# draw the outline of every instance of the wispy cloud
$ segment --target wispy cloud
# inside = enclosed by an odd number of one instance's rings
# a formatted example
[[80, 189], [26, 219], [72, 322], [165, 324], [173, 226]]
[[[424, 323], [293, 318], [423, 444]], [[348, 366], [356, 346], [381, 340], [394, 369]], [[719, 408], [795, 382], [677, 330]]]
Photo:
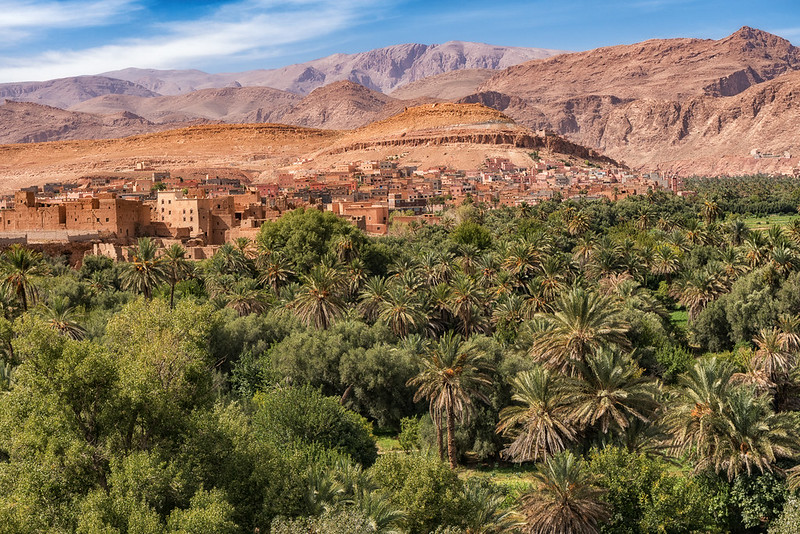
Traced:
[[147, 29], [150, 37], [130, 38], [92, 48], [73, 50], [50, 50], [31, 57], [0, 59], [0, 81], [12, 81], [53, 78], [108, 71], [133, 66], [157, 68], [186, 68], [199, 64], [220, 63], [240, 57], [269, 56], [278, 47], [322, 37], [352, 24], [357, 21], [371, 3], [366, 0], [300, 0], [276, 2], [264, 0], [245, 0], [220, 6], [215, 12], [202, 18], [167, 24], [159, 24]]
[[27, 30], [34, 30], [38, 31], [56, 28], [78, 28], [96, 26], [109, 22], [122, 13], [131, 11], [139, 7], [138, 2], [134, 0], [99, 0], [37, 1], [31, 0], [16, 1], [12, 0], [0, 2], [0, 31], [15, 31], [18, 35]]

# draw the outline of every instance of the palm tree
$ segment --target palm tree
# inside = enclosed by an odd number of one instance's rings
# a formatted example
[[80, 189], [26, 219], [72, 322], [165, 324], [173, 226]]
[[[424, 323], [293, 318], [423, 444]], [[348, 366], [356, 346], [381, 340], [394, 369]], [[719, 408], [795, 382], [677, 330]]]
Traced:
[[724, 292], [725, 288], [717, 272], [712, 271], [708, 266], [706, 268], [697, 270], [688, 270], [684, 272], [682, 277], [677, 280], [670, 292], [677, 300], [687, 308], [689, 321], [693, 321], [702, 310]]
[[468, 512], [464, 534], [509, 534], [519, 532], [520, 528], [525, 526], [525, 518], [514, 509], [505, 505], [505, 496], [495, 490], [489, 485], [484, 482], [471, 477], [465, 482], [462, 496]]
[[561, 452], [576, 438], [576, 430], [569, 422], [568, 407], [564, 400], [564, 392], [565, 380], [558, 374], [541, 367], [537, 367], [529, 371], [522, 372], [511, 381], [513, 404], [502, 409], [499, 415], [500, 419], [496, 431], [514, 441], [502, 452], [514, 462], [521, 462], [535, 460]]
[[289, 278], [295, 274], [291, 268], [291, 264], [284, 254], [276, 251], [273, 251], [260, 255], [255, 262], [260, 273], [259, 280], [262, 284], [267, 285], [272, 288], [273, 292], [278, 293], [280, 287], [288, 282]]
[[224, 296], [226, 302], [226, 307], [234, 309], [240, 317], [256, 313], [262, 313], [267, 307], [265, 296], [262, 290], [258, 288], [257, 282], [251, 279], [244, 279], [235, 283], [231, 289]]
[[480, 322], [480, 307], [485, 304], [485, 294], [479, 283], [472, 277], [468, 275], [459, 274], [451, 282], [450, 300], [449, 304], [451, 313], [461, 322], [461, 330], [466, 335], [476, 331]]
[[474, 344], [466, 340], [450, 330], [421, 355], [419, 373], [408, 381], [407, 385], [417, 387], [413, 402], [417, 402], [424, 398], [428, 400], [430, 413], [434, 422], [440, 425], [443, 417], [446, 419], [448, 456], [451, 468], [457, 467], [457, 455], [455, 441], [455, 422], [469, 419], [473, 406], [473, 398], [489, 403], [486, 391], [491, 385], [492, 381], [488, 373], [492, 370], [492, 366]]
[[535, 489], [522, 497], [523, 512], [527, 516], [530, 534], [595, 534], [599, 532], [598, 525], [609, 517], [607, 506], [602, 501], [603, 490], [596, 485], [594, 479], [587, 471], [583, 463], [570, 452], [564, 452], [546, 459], [534, 473]]
[[69, 305], [69, 300], [65, 297], [53, 297], [48, 304], [42, 304], [40, 313], [49, 326], [61, 334], [75, 340], [82, 340], [86, 334], [86, 329], [75, 320], [75, 308]]
[[664, 275], [669, 284], [671, 276], [679, 271], [681, 267], [681, 261], [679, 253], [674, 246], [666, 244], [662, 244], [655, 249], [651, 267], [651, 272], [656, 275]]
[[296, 316], [307, 325], [313, 325], [319, 328], [326, 329], [330, 326], [343, 314], [344, 304], [340, 297], [343, 280], [340, 272], [333, 268], [319, 265], [312, 268], [307, 275], [301, 277], [302, 286], [292, 304]]
[[766, 329], [762, 328], [753, 340], [757, 348], [754, 359], [755, 367], [763, 370], [771, 381], [776, 384], [787, 378], [790, 371], [795, 365], [795, 356], [790, 349], [789, 337], [777, 328]]
[[128, 253], [130, 260], [121, 276], [124, 289], [129, 289], [144, 295], [147, 300], [152, 299], [152, 291], [159, 285], [166, 280], [167, 276], [162, 258], [157, 257], [157, 244], [149, 238], [143, 237], [138, 239], [137, 245], [129, 248]]
[[727, 225], [727, 231], [729, 235], [731, 245], [737, 247], [741, 245], [749, 234], [750, 231], [745, 222], [738, 218], [737, 220], [733, 221]]
[[33, 277], [45, 275], [48, 271], [41, 254], [26, 248], [18, 244], [12, 244], [0, 257], [0, 276], [2, 276], [2, 285], [15, 295], [24, 313], [28, 308], [29, 304], [36, 300], [37, 292]]
[[702, 210], [702, 214], [707, 224], [710, 224], [717, 220], [720, 214], [720, 209], [716, 201], [711, 200], [707, 200], [703, 202]]
[[658, 407], [657, 397], [658, 389], [656, 384], [641, 375], [641, 371], [627, 358], [616, 352], [607, 350], [590, 355], [580, 366], [580, 376], [567, 384], [563, 400], [569, 407], [571, 419], [583, 428], [595, 428], [605, 435], [611, 430], [624, 431], [629, 427], [632, 420], [638, 419], [644, 422], [651, 422], [652, 417]]
[[191, 266], [186, 258], [186, 250], [180, 243], [175, 243], [164, 250], [161, 257], [164, 271], [167, 279], [170, 284], [170, 308], [174, 308], [174, 297], [175, 287], [178, 282], [184, 279], [191, 272]]
[[422, 308], [416, 295], [407, 291], [399, 286], [393, 285], [388, 291], [382, 301], [378, 306], [378, 318], [388, 325], [395, 335], [402, 337], [408, 335], [411, 331], [416, 330], [421, 326], [424, 316]]
[[381, 304], [385, 301], [388, 295], [389, 287], [385, 278], [374, 276], [366, 281], [362, 290], [359, 296], [359, 302], [358, 309], [368, 321], [374, 322], [377, 318], [380, 311]]
[[574, 374], [579, 364], [585, 360], [587, 356], [601, 349], [614, 347], [627, 348], [630, 344], [625, 335], [630, 326], [623, 319], [614, 298], [605, 296], [576, 287], [557, 300], [553, 312], [540, 315], [545, 329], [536, 333], [529, 353], [537, 360], [548, 365], [551, 369], [558, 369]]
[[731, 479], [743, 472], [752, 473], [754, 468], [760, 471], [771, 471], [777, 458], [794, 456], [800, 448], [794, 427], [792, 416], [785, 414], [775, 414], [770, 407], [768, 397], [755, 395], [749, 386], [735, 386], [732, 380], [733, 368], [713, 358], [704, 362], [699, 362], [685, 375], [680, 378], [680, 394], [671, 410], [667, 411], [667, 421], [672, 431], [674, 446], [681, 452], [686, 452], [695, 463], [695, 472], [710, 469], [718, 473], [723, 472]]

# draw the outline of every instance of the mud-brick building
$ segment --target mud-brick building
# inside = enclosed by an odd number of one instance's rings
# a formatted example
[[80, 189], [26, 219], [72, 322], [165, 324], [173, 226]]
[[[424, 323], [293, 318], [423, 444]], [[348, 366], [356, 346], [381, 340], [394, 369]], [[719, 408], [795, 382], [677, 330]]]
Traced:
[[42, 230], [66, 230], [66, 211], [64, 206], [61, 202], [45, 203], [37, 203], [34, 191], [16, 191], [15, 196], [14, 208], [0, 211], [0, 229], [5, 232], [33, 231]]
[[140, 201], [120, 199], [113, 193], [106, 193], [90, 198], [84, 198], [72, 201], [37, 201], [35, 193], [28, 191], [18, 191], [15, 195], [14, 209], [0, 211], [0, 232], [51, 232], [55, 231], [84, 233], [89, 232], [106, 235], [112, 235], [120, 239], [131, 238], [141, 234], [142, 230], [150, 224], [150, 208]]
[[188, 228], [188, 236], [192, 238], [201, 238], [209, 245], [220, 245], [229, 241], [231, 230], [242, 226], [244, 221], [263, 221], [265, 217], [265, 210], [258, 193], [222, 196], [207, 198], [200, 196], [189, 196], [180, 191], [166, 191], [158, 193], [153, 215], [154, 221], [167, 226], [173, 233]]
[[115, 234], [119, 239], [133, 238], [143, 234], [144, 229], [150, 225], [150, 207], [137, 200], [120, 199], [113, 193], [102, 193], [95, 197], [84, 198], [64, 203], [67, 230], [94, 231]]

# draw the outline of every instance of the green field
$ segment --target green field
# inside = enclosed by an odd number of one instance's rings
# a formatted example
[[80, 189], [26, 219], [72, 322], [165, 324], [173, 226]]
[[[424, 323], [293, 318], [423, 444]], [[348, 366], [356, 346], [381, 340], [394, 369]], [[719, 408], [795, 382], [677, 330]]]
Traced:
[[763, 230], [768, 228], [773, 225], [783, 226], [788, 224], [793, 220], [800, 219], [800, 215], [769, 215], [765, 216], [755, 216], [742, 219], [749, 228]]

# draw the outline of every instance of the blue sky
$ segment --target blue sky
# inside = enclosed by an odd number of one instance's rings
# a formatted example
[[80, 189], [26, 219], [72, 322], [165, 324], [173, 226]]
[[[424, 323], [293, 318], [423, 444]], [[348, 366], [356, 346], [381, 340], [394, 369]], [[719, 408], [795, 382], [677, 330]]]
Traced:
[[501, 45], [577, 50], [642, 41], [651, 38], [690, 37], [719, 39], [746, 25], [769, 31], [800, 45], [800, 0], [531, 0], [527, 1], [423, 0], [193, 0], [0, 0], [0, 82], [49, 79], [84, 74], [94, 74], [127, 67], [197, 69], [213, 72], [229, 72], [261, 68], [272, 68], [322, 57], [337, 52], [351, 53], [402, 43], [440, 43], [452, 40], [475, 41]]

